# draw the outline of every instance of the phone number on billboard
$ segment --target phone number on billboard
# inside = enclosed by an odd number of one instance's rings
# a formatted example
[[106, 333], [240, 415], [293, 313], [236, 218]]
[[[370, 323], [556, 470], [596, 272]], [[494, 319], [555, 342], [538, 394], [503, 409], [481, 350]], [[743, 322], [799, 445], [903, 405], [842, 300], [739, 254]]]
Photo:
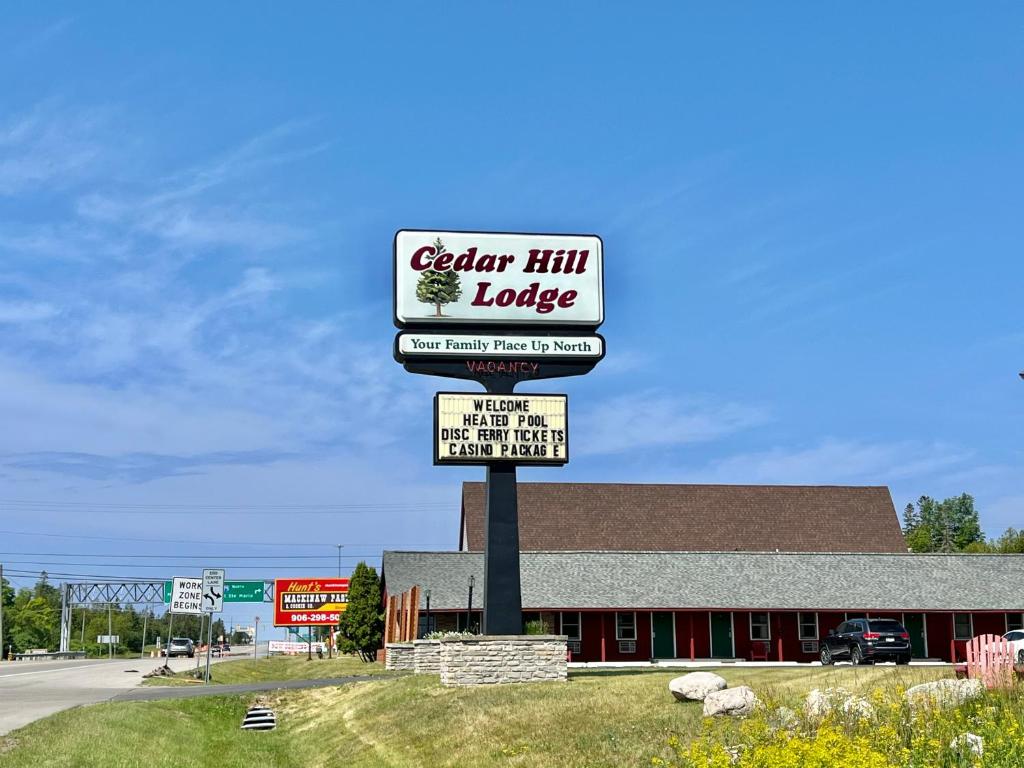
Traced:
[[295, 622], [326, 622], [335, 623], [340, 621], [340, 613], [302, 613], [300, 614], [294, 613], [290, 615], [290, 621]]

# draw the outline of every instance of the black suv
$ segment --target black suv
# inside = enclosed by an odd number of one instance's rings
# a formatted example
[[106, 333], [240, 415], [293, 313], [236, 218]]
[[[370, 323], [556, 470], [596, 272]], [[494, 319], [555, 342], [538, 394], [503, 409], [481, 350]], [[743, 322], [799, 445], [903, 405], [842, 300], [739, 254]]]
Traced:
[[909, 632], [895, 619], [854, 619], [842, 623], [837, 629], [829, 631], [820, 648], [820, 656], [822, 665], [828, 665], [839, 659], [848, 659], [855, 665], [881, 660], [893, 660], [898, 664], [909, 664], [911, 657], [911, 650]]

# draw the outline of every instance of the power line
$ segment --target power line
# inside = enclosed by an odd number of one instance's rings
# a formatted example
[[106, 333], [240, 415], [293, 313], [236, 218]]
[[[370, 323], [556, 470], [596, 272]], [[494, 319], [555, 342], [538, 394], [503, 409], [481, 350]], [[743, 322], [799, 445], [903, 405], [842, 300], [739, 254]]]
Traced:
[[105, 511], [116, 510], [134, 511], [141, 510], [176, 510], [201, 512], [211, 510], [218, 510], [252, 512], [267, 511], [271, 512], [290, 511], [329, 512], [388, 510], [414, 510], [426, 508], [452, 508], [452, 503], [444, 501], [402, 502], [382, 503], [378, 502], [313, 504], [209, 504], [153, 503], [126, 503], [73, 501], [0, 499], [0, 506], [10, 506], [26, 508], [86, 508]]
[[[10, 552], [0, 552], [1, 555], [52, 557], [69, 557], [151, 559], [176, 559], [257, 560], [329, 560], [333, 562], [338, 559], [338, 555], [223, 555], [207, 553], [196, 555], [172, 554], [104, 554], [57, 552], [30, 552], [12, 551]], [[363, 559], [368, 556], [372, 557], [381, 551], [377, 549], [372, 555], [340, 555], [345, 559]], [[35, 562], [33, 561], [9, 561], [13, 562]]]
[[[97, 566], [130, 569], [147, 569], [154, 568], [167, 569], [175, 564], [165, 564], [113, 563], [53, 561], [19, 560], [4, 560], [5, 563], [28, 565], [80, 566]], [[267, 565], [233, 565], [231, 570], [266, 570]], [[182, 568], [193, 569], [199, 567], [196, 563], [177, 563]], [[217, 558], [208, 558], [212, 561]], [[377, 559], [375, 557], [364, 559]]]
[[[289, 542], [256, 542], [236, 541], [163, 539], [131, 537], [119, 537], [76, 534], [60, 534], [56, 533], [4, 530], [0, 530], [3, 534], [24, 536], [58, 538], [111, 541], [123, 541], [157, 543], [163, 544], [170, 543], [208, 545], [267, 546], [272, 547], [334, 547], [335, 545]], [[372, 547], [346, 547], [350, 549], [368, 549]]]

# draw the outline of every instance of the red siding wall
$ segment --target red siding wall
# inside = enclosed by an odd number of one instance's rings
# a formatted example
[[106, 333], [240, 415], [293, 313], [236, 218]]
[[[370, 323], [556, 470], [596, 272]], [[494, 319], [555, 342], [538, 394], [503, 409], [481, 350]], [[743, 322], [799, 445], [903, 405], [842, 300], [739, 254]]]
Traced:
[[952, 615], [948, 613], [925, 613], [928, 642], [928, 652], [930, 657], [942, 659], [948, 661], [950, 660], [950, 642], [952, 635]]
[[691, 635], [693, 640], [693, 654], [695, 659], [708, 658], [710, 654], [710, 636], [709, 613], [705, 611], [678, 611], [676, 615], [676, 639], [677, 657], [684, 659], [689, 659], [691, 650]]
[[742, 612], [736, 611], [733, 617], [734, 647], [735, 658], [749, 659], [751, 643], [749, 636], [749, 612]]
[[[601, 661], [602, 622], [605, 633], [606, 661], [648, 661], [651, 653], [651, 612], [637, 611], [636, 654], [619, 653], [615, 632], [615, 612], [583, 611], [582, 616], [582, 636], [581, 653], [573, 656], [576, 661]], [[707, 659], [711, 655], [709, 612], [677, 610], [675, 616], [677, 658], [690, 658], [690, 643], [692, 635], [695, 659]], [[771, 635], [769, 660], [778, 662], [781, 639], [783, 661], [813, 662], [818, 654], [803, 654], [798, 633], [797, 612], [792, 611], [771, 612]], [[949, 660], [952, 635], [952, 614], [948, 612], [928, 612], [925, 617], [929, 657]], [[733, 615], [735, 653], [738, 658], [749, 659], [751, 648], [748, 611], [735, 611]], [[972, 613], [974, 634], [1002, 634], [1005, 630], [1005, 613]], [[818, 612], [818, 642], [845, 620], [844, 612]], [[902, 612], [870, 612], [871, 617], [902, 619]], [[963, 661], [965, 641], [955, 641], [956, 661]]]

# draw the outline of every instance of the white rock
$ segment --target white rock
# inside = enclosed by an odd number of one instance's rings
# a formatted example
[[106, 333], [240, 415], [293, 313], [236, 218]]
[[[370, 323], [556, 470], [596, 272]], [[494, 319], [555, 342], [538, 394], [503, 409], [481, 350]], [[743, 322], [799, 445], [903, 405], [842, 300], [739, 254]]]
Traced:
[[769, 713], [768, 720], [770, 728], [774, 731], [782, 730], [787, 731], [795, 730], [799, 725], [799, 719], [797, 713], [789, 707], [781, 706], [774, 711]]
[[936, 707], [940, 708], [958, 705], [981, 696], [985, 690], [984, 684], [979, 679], [943, 679], [914, 686], [907, 690], [906, 697], [912, 707]]
[[813, 720], [820, 720], [833, 710], [839, 708], [851, 695], [847, 689], [840, 687], [821, 689], [816, 688], [811, 690], [805, 699], [804, 710], [807, 718]]
[[709, 693], [725, 689], [728, 685], [723, 678], [710, 672], [694, 672], [672, 679], [669, 683], [669, 690], [678, 701], [703, 701]]
[[704, 716], [728, 715], [733, 716], [745, 716], [752, 713], [757, 703], [757, 699], [752, 689], [746, 686], [740, 686], [735, 688], [716, 691], [708, 694], [705, 698], [703, 712]]
[[870, 718], [874, 716], [875, 712], [874, 708], [871, 703], [862, 697], [851, 696], [842, 703], [842, 712], [849, 717], [856, 718]]
[[983, 756], [984, 744], [982, 737], [971, 733], [965, 733], [953, 739], [950, 744], [950, 749], [959, 754], [969, 753], [979, 757]]

